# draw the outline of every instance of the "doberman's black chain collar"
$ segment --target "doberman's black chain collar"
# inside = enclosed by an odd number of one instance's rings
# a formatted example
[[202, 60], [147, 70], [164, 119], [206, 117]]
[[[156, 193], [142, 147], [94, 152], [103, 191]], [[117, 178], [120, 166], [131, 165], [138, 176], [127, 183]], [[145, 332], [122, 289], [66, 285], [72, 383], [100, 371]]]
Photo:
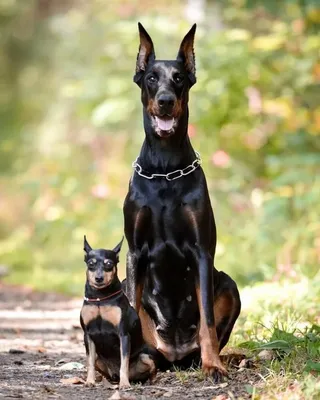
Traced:
[[142, 177], [143, 177], [150, 180], [156, 178], [161, 177], [165, 178], [169, 181], [170, 181], [181, 178], [182, 177], [188, 175], [193, 172], [201, 165], [202, 161], [199, 153], [195, 151], [196, 157], [196, 159], [188, 166], [183, 169], [179, 169], [166, 174], [158, 174], [160, 173], [149, 174], [145, 171], [143, 171], [142, 167], [138, 163], [137, 161], [139, 157], [137, 157], [135, 161], [131, 164], [135, 172]]

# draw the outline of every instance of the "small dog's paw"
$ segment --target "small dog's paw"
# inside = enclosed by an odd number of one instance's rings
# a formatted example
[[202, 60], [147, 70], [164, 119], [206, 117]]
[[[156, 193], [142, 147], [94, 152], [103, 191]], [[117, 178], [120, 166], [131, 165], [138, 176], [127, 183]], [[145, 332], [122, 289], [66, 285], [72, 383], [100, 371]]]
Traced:
[[119, 385], [119, 389], [122, 390], [131, 388], [131, 386], [128, 380], [123, 380], [125, 381], [120, 381]]
[[87, 379], [86, 383], [85, 381], [85, 386], [88, 387], [94, 387], [95, 385], [95, 381], [90, 379]]

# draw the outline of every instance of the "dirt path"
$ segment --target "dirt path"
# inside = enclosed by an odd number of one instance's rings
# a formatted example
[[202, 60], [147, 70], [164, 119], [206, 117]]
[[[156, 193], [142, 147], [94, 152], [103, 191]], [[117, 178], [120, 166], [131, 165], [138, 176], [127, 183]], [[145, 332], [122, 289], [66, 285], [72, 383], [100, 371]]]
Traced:
[[[66, 379], [77, 377], [85, 380], [85, 355], [82, 332], [79, 325], [79, 311], [82, 303], [82, 299], [71, 299], [57, 294], [40, 294], [24, 288], [7, 286], [0, 283], [0, 398], [29, 399], [54, 399], [58, 398], [72, 400], [93, 399], [98, 400], [112, 397], [131, 400], [164, 399], [210, 399], [224, 400], [228, 399], [251, 398], [247, 388], [261, 379], [256, 371], [229, 367], [230, 379], [221, 385], [216, 385], [209, 380], [203, 380], [200, 371], [188, 372], [166, 372], [157, 374], [156, 382], [152, 385], [136, 385], [129, 391], [118, 393], [114, 390], [107, 389], [103, 383], [98, 383], [95, 388], [87, 388], [82, 384], [67, 384], [60, 381]], [[82, 367], [77, 364], [69, 365], [70, 361], [84, 365], [81, 369], [66, 369], [73, 367]]]

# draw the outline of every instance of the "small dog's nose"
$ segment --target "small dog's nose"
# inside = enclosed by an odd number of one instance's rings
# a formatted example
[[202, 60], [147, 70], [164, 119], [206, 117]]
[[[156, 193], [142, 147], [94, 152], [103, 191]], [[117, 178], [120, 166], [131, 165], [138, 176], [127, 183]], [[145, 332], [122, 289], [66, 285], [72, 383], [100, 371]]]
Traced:
[[103, 277], [98, 276], [98, 277], [95, 278], [96, 283], [102, 283], [103, 281]]
[[171, 112], [174, 105], [175, 98], [174, 97], [172, 94], [161, 94], [158, 99], [158, 104], [162, 112], [163, 111], [168, 112], [168, 111]]

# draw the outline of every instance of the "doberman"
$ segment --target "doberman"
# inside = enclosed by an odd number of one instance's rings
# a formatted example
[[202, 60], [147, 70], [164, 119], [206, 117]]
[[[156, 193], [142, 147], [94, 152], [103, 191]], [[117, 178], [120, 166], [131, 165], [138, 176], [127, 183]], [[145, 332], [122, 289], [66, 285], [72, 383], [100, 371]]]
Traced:
[[134, 81], [141, 89], [145, 138], [140, 154], [133, 164], [134, 172], [129, 184], [129, 190], [124, 205], [125, 233], [129, 247], [127, 258], [127, 295], [131, 304], [139, 314], [145, 340], [171, 362], [186, 359], [187, 355], [201, 354], [202, 369], [206, 375], [213, 376], [217, 382], [227, 373], [219, 357], [220, 350], [226, 345], [241, 308], [239, 293], [235, 282], [225, 273], [216, 269], [213, 264], [216, 244], [216, 227], [204, 173], [200, 165], [201, 161], [191, 144], [188, 135], [188, 105], [189, 89], [196, 83], [195, 68], [195, 58], [193, 46], [196, 24], [192, 27], [183, 40], [175, 60], [167, 61], [156, 60], [153, 43], [143, 26], [139, 23], [140, 44], [136, 65]]
[[154, 362], [150, 356], [142, 335], [141, 323], [136, 312], [130, 305], [126, 296], [123, 292], [117, 273], [117, 265], [123, 239], [113, 250], [92, 249], [84, 236], [85, 261], [87, 265], [87, 279], [85, 287], [85, 295], [80, 317], [81, 326], [84, 332], [84, 339], [87, 356], [87, 375], [86, 386], [93, 386], [95, 382], [95, 368], [110, 381], [120, 381], [119, 387], [122, 389], [130, 386], [129, 380], [138, 381], [143, 381], [154, 378], [156, 370]]

